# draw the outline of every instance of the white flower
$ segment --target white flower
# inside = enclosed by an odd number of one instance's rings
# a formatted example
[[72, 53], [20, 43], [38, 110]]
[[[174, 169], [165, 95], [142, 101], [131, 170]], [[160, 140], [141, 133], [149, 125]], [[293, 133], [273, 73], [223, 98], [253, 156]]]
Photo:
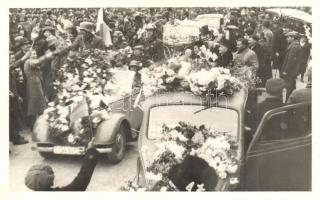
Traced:
[[85, 58], [85, 62], [90, 65], [94, 64], [93, 63], [91, 59], [87, 58], [86, 60]]
[[175, 79], [175, 77], [168, 77], [167, 79], [166, 77], [166, 82], [169, 83], [173, 82]]
[[196, 132], [194, 136], [193, 135], [192, 140], [194, 143], [203, 144], [205, 139], [204, 138], [202, 134], [203, 133]]
[[88, 65], [84, 63], [81, 65], [81, 67], [86, 69], [87, 67], [88, 69]]
[[99, 117], [94, 117], [92, 120], [93, 123], [99, 123], [101, 120], [101, 118]]
[[169, 132], [168, 135], [172, 137], [174, 139], [178, 138], [179, 140], [184, 142], [188, 140], [183, 134], [175, 130], [173, 130]]
[[54, 107], [48, 107], [48, 108], [44, 110], [45, 115], [46, 114], [52, 112], [56, 110]]
[[61, 128], [62, 131], [64, 132], [69, 130], [69, 127], [67, 125], [63, 125]]
[[89, 70], [87, 70], [83, 72], [83, 76], [89, 76], [91, 74], [87, 71]]
[[48, 102], [48, 106], [53, 107], [55, 105], [54, 102], [50, 102], [49, 104]]
[[69, 115], [69, 107], [62, 107], [58, 110], [58, 114], [62, 115], [60, 116], [65, 116]]
[[231, 177], [229, 181], [231, 185], [239, 183], [239, 179], [237, 177], [232, 177], [232, 179]]
[[162, 178], [162, 176], [159, 172], [157, 175], [151, 172], [146, 172], [146, 179], [153, 181], [160, 181]]
[[229, 165], [226, 170], [228, 170], [226, 171], [230, 174], [232, 174], [236, 173], [236, 172], [238, 168], [238, 166], [236, 165]]
[[219, 173], [218, 174], [219, 178], [224, 179], [228, 176], [227, 175], [226, 172], [221, 172]]
[[176, 74], [175, 73], [172, 69], [167, 69], [166, 72], [168, 76], [172, 76]]
[[69, 143], [74, 143], [75, 142], [75, 138], [74, 138], [73, 134], [69, 134], [68, 138], [67, 138]]

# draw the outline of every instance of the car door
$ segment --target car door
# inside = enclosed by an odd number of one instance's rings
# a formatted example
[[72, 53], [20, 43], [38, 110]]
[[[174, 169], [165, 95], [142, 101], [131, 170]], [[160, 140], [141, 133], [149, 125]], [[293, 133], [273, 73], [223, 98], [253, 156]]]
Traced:
[[311, 103], [303, 103], [299, 104], [286, 106], [269, 111], [264, 116], [257, 129], [246, 154], [244, 168], [244, 190], [267, 191], [307, 191], [311, 190], [311, 108]]

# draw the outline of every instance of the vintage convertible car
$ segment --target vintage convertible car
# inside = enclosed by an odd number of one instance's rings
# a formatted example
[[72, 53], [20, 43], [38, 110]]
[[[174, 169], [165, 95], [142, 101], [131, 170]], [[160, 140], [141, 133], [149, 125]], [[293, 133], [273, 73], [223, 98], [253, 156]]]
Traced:
[[[167, 93], [147, 98], [142, 104], [144, 113], [138, 141], [138, 146], [139, 150], [137, 162], [137, 184], [143, 187], [147, 187], [155, 182], [148, 179], [147, 172], [148, 160], [153, 158], [156, 148], [157, 136], [152, 128], [164, 123], [169, 124], [175, 124], [179, 121], [185, 121], [198, 126], [203, 124], [209, 127], [213, 125], [225, 130], [237, 138], [239, 167], [236, 173], [224, 179], [219, 179], [215, 191], [246, 190], [253, 190], [257, 191], [266, 190], [311, 190], [311, 107], [310, 103], [305, 103], [286, 106], [272, 110], [266, 113], [260, 123], [252, 139], [247, 142], [251, 135], [250, 128], [245, 126], [248, 94], [247, 90], [242, 90], [230, 97], [224, 97], [215, 99], [210, 103], [206, 100], [187, 92], [181, 92]], [[270, 132], [275, 133], [276, 137], [271, 138], [267, 136]], [[264, 95], [259, 95], [259, 102]], [[148, 151], [143, 150], [146, 146]]]
[[[139, 93], [139, 88], [133, 89], [133, 82], [134, 76], [132, 71], [120, 71], [118, 72], [114, 72], [114, 76], [118, 79], [117, 83], [122, 82], [124, 87], [130, 87], [132, 91], [130, 94], [114, 101], [108, 105], [111, 110], [111, 114], [110, 119], [101, 122], [93, 134], [98, 152], [107, 156], [112, 163], [117, 163], [121, 161], [125, 154], [126, 146], [126, 142], [137, 138], [139, 128], [140, 128], [142, 117], [142, 110], [138, 107], [134, 107], [134, 104]], [[77, 146], [59, 143], [50, 136], [48, 129], [37, 128], [43, 124], [36, 122], [33, 130], [32, 137], [37, 146], [37, 149], [41, 156], [48, 158], [55, 154], [78, 155], [83, 155], [85, 152], [85, 146]]]

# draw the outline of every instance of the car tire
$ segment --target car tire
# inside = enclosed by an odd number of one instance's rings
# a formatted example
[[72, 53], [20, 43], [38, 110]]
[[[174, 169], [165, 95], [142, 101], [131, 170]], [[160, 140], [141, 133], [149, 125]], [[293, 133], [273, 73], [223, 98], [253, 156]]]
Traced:
[[126, 126], [122, 124], [119, 129], [118, 132], [115, 137], [115, 142], [112, 147], [112, 152], [108, 154], [108, 158], [111, 163], [116, 164], [118, 163], [124, 158], [126, 149], [126, 134], [127, 136], [126, 130], [127, 132]]
[[54, 154], [50, 152], [39, 152], [40, 156], [46, 159], [52, 158]]

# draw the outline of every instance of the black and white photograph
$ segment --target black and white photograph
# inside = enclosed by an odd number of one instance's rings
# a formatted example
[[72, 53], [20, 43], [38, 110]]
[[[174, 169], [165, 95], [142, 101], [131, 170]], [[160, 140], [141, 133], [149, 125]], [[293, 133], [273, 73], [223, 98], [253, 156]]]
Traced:
[[312, 120], [313, 7], [308, 4], [297, 6], [215, 6], [212, 2], [208, 7], [188, 6], [141, 6], [92, 6], [48, 7], [44, 4], [22, 7], [12, 6], [8, 8], [8, 21], [0, 20], [10, 28], [2, 48], [7, 48], [8, 63], [4, 66], [9, 82], [3, 93], [8, 102], [8, 112], [3, 114], [8, 120], [7, 139], [3, 139], [9, 146], [1, 149], [8, 155], [8, 191], [13, 192], [27, 192], [40, 191], [159, 192], [270, 191], [313, 191]]

